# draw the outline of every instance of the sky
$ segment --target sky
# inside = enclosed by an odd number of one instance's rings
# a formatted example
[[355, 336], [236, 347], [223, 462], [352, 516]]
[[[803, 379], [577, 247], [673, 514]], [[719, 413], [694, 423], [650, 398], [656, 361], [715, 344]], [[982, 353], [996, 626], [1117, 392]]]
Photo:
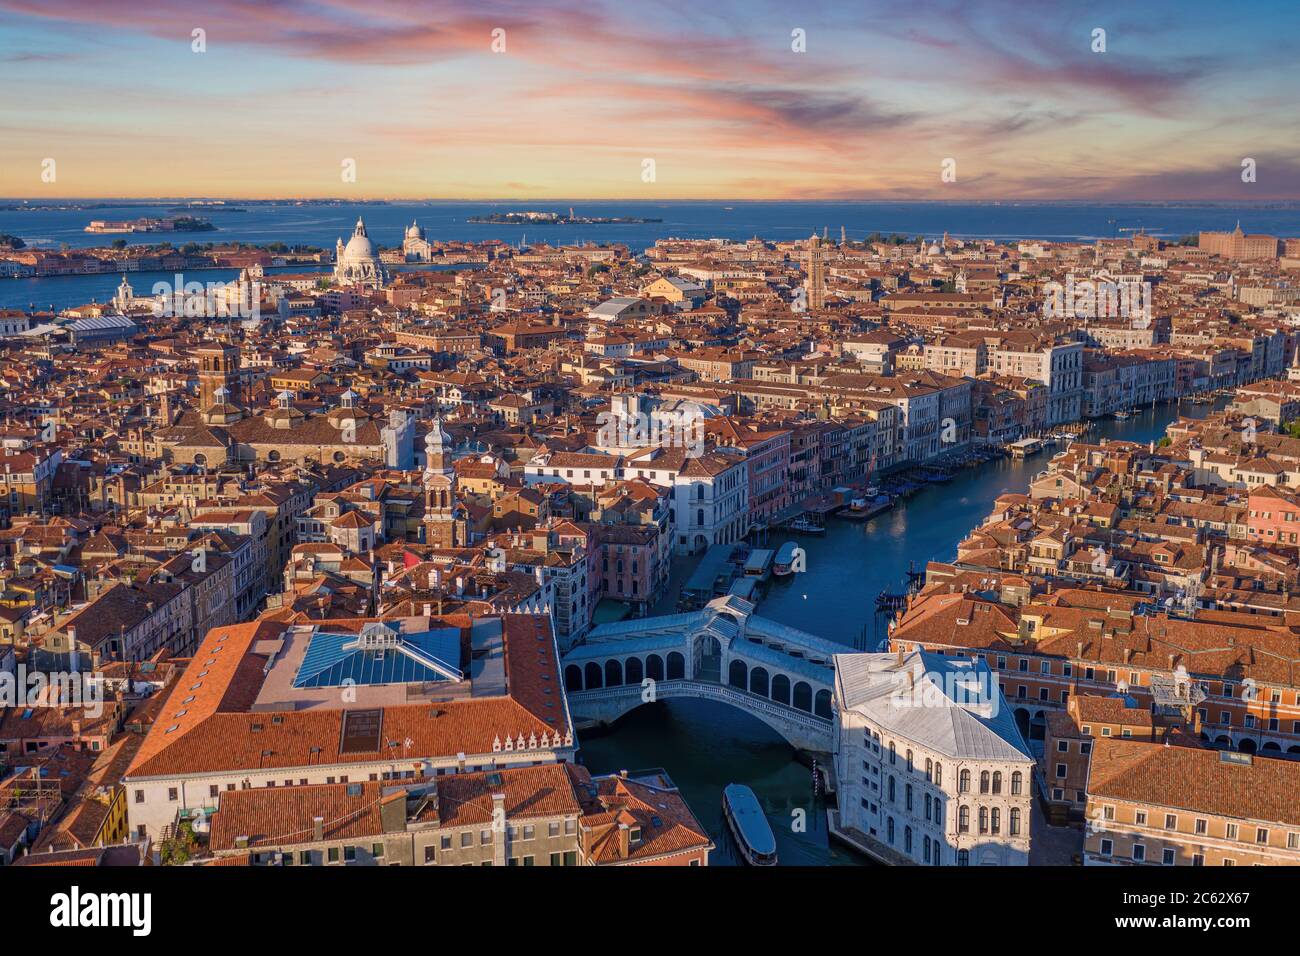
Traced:
[[[708, 0], [461, 0], [0, 0], [0, 195], [8, 197], [334, 197], [358, 199], [901, 199], [1300, 200], [1300, 68], [1295, 53], [1300, 3], [1260, 0], [1250, 3], [1083, 0], [861, 0], [841, 3]], [[1242, 182], [1245, 160], [1254, 160], [1254, 182]]]

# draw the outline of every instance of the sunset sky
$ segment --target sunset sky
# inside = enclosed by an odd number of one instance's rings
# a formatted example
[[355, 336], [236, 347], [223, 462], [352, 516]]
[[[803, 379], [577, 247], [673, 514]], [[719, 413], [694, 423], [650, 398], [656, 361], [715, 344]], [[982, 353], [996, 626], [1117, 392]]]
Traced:
[[[1300, 70], [1295, 53], [1300, 4], [1292, 2], [932, 2], [577, 2], [306, 0], [0, 0], [0, 195], [23, 198], [172, 196], [409, 198], [1064, 199], [1300, 199]], [[1241, 183], [1242, 158], [1257, 160], [1257, 183]], [[956, 159], [957, 182], [941, 182], [943, 159]], [[41, 182], [42, 160], [56, 161], [56, 182]], [[1106, 29], [1106, 53], [1091, 51], [1096, 27]], [[343, 160], [356, 160], [356, 183], [342, 182]], [[195, 28], [206, 30], [206, 53], [191, 51]], [[794, 29], [806, 31], [806, 53], [791, 51]], [[505, 53], [490, 49], [496, 28], [505, 30]], [[655, 162], [655, 182], [642, 182], [644, 159]]]

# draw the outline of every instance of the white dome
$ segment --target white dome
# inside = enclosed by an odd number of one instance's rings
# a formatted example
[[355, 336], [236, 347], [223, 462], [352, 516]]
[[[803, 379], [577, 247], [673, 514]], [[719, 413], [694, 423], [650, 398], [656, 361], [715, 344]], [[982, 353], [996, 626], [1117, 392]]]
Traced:
[[373, 258], [376, 254], [373, 242], [368, 237], [361, 235], [354, 235], [347, 243], [344, 253], [345, 258], [351, 261], [365, 261]]
[[345, 248], [341, 242], [335, 267], [335, 278], [343, 283], [379, 286], [383, 283], [386, 277], [378, 252], [374, 244], [367, 236], [364, 222], [359, 218], [353, 233]]

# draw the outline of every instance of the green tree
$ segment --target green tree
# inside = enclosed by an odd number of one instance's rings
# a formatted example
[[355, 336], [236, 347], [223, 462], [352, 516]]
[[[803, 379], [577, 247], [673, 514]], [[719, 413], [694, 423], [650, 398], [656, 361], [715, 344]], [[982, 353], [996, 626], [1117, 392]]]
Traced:
[[198, 841], [193, 831], [192, 824], [188, 821], [183, 821], [178, 828], [175, 835], [162, 842], [160, 848], [161, 861], [163, 865], [182, 865], [192, 859], [199, 846]]

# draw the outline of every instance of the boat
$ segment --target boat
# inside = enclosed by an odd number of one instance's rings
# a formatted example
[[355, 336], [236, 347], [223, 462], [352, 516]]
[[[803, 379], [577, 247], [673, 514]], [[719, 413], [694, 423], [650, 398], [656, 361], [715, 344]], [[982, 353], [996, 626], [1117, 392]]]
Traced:
[[1118, 420], [1124, 420], [1130, 418], [1130, 413], [1124, 410], [1120, 410], [1113, 413], [1113, 417]]
[[817, 524], [806, 516], [801, 515], [792, 520], [788, 526], [789, 530], [800, 533], [809, 534], [822, 534], [826, 532], [824, 526]]
[[775, 576], [784, 577], [792, 574], [799, 549], [796, 543], [792, 541], [786, 541], [778, 550], [773, 561], [771, 571]]
[[729, 827], [746, 862], [756, 866], [772, 866], [777, 864], [776, 844], [774, 834], [758, 800], [751, 788], [745, 785], [732, 783], [724, 788], [722, 800], [722, 808]]
[[846, 508], [839, 513], [839, 517], [857, 521], [865, 521], [891, 508], [894, 500], [889, 496], [884, 494], [877, 494], [869, 497], [855, 497]]

